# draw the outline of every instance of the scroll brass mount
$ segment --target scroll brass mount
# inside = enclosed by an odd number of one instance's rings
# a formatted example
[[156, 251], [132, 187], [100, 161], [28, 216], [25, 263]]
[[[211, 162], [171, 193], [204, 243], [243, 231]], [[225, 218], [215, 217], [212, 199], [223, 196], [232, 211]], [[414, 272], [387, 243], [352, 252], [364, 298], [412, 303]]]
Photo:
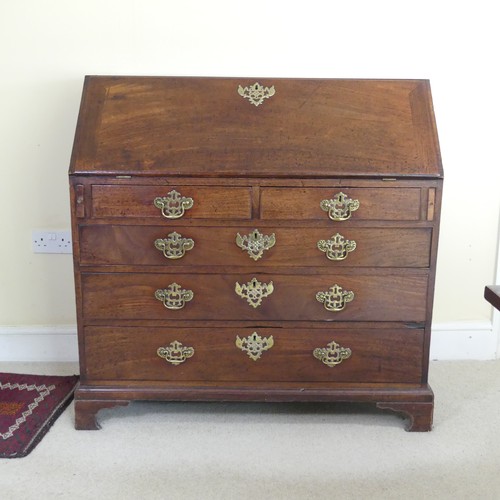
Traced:
[[191, 358], [194, 354], [194, 348], [189, 346], [183, 346], [179, 341], [175, 340], [169, 346], [163, 347], [158, 348], [157, 352], [158, 356], [164, 359], [168, 362], [175, 366], [176, 366], [184, 362], [189, 358]]
[[348, 254], [356, 249], [356, 241], [352, 240], [345, 239], [341, 234], [337, 233], [329, 239], [325, 240], [319, 240], [317, 243], [317, 247], [320, 251], [325, 252], [326, 256], [329, 260], [339, 261], [343, 260], [347, 258]]
[[194, 246], [194, 241], [189, 238], [183, 238], [182, 235], [176, 232], [171, 232], [173, 233], [168, 234], [167, 238], [161, 239], [156, 239], [154, 243], [155, 247], [162, 252], [165, 257], [169, 259], [178, 259], [182, 258], [185, 254], [185, 252], [191, 250]]
[[155, 294], [155, 298], [163, 303], [166, 308], [172, 310], [177, 310], [182, 309], [185, 305], [185, 303], [190, 301], [194, 298], [194, 294], [192, 290], [186, 290], [181, 288], [181, 286], [176, 283], [172, 283], [165, 289], [160, 289], [156, 290]]
[[350, 198], [342, 192], [338, 192], [332, 199], [325, 199], [320, 202], [320, 206], [322, 210], [328, 213], [330, 219], [336, 221], [343, 221], [349, 219], [352, 213], [358, 209], [360, 205], [359, 200]]
[[351, 349], [342, 347], [334, 341], [332, 341], [324, 348], [318, 348], [314, 349], [313, 354], [314, 357], [322, 362], [327, 366], [332, 367], [340, 364], [343, 360], [348, 359], [351, 355]]
[[193, 198], [185, 197], [175, 190], [168, 192], [166, 197], [158, 197], [153, 200], [154, 206], [160, 209], [163, 216], [169, 219], [177, 219], [182, 217], [185, 213], [185, 211], [192, 208], [194, 204]]
[[348, 302], [351, 302], [354, 298], [354, 292], [350, 291], [345, 291], [337, 284], [335, 284], [326, 291], [321, 291], [316, 294], [316, 298], [318, 302], [323, 303], [324, 307], [329, 311], [338, 312], [343, 310]]

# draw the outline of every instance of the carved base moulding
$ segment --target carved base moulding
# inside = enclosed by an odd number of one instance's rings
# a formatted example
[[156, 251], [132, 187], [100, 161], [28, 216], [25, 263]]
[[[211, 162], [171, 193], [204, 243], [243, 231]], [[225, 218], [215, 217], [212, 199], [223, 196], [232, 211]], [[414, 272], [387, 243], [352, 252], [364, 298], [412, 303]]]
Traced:
[[[174, 402], [185, 401], [213, 401], [294, 403], [298, 402], [311, 403], [315, 402], [324, 403], [352, 403], [354, 410], [356, 403], [372, 403], [381, 410], [390, 410], [399, 414], [406, 420], [405, 430], [423, 432], [432, 430], [434, 394], [428, 385], [411, 389], [394, 388], [394, 390], [370, 388], [330, 389], [305, 389], [301, 387], [293, 388], [273, 389], [230, 387], [225, 388], [199, 385], [191, 387], [187, 390], [184, 386], [173, 386], [164, 389], [157, 387], [144, 386], [131, 391], [123, 387], [102, 388], [79, 386], [75, 398], [76, 430], [97, 430], [101, 428], [97, 417], [100, 410], [127, 405], [132, 401], [148, 400]], [[110, 388], [116, 399], [108, 400]]]

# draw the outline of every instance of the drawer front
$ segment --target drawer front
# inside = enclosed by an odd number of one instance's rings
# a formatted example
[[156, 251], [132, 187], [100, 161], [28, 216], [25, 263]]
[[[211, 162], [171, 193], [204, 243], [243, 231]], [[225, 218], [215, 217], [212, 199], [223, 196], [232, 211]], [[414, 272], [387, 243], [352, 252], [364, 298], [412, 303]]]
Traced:
[[[308, 276], [297, 275], [260, 274], [147, 274], [143, 273], [117, 274], [84, 274], [82, 280], [84, 317], [88, 320], [109, 320], [120, 319], [143, 320], [149, 319], [166, 320], [296, 320], [319, 321], [345, 320], [368, 321], [425, 321], [428, 278], [426, 274], [353, 275], [340, 273]], [[325, 309], [325, 304], [332, 305], [331, 300], [317, 301], [318, 292], [328, 293], [353, 291], [354, 296], [351, 301], [346, 297], [345, 308], [337, 312]], [[339, 285], [342, 290], [332, 290], [333, 285]], [[237, 282], [240, 286], [239, 294], [235, 291]], [[329, 298], [338, 297], [338, 293]]]
[[[261, 196], [260, 215], [262, 219], [268, 219], [303, 220], [307, 219], [330, 220], [329, 211], [321, 208], [322, 202], [330, 207], [335, 206], [339, 213], [344, 213], [344, 217], [354, 220], [379, 220], [412, 221], [420, 220], [421, 215], [421, 188], [283, 188], [262, 188]], [[354, 205], [348, 200], [359, 201], [359, 206]], [[342, 192], [346, 198], [339, 197]]]
[[[333, 269], [344, 266], [399, 267], [429, 267], [431, 230], [427, 228], [409, 229], [393, 228], [342, 228], [338, 231], [324, 228], [263, 228], [255, 240], [258, 251], [252, 250], [252, 228], [202, 227], [158, 226], [154, 227], [146, 226], [95, 225], [80, 227], [80, 252], [82, 265], [121, 265], [196, 266], [200, 265], [269, 266], [301, 266], [306, 267], [327, 266]], [[274, 235], [274, 243], [271, 247], [264, 238]], [[237, 245], [237, 234], [247, 240]]]
[[[421, 379], [423, 348], [423, 331], [410, 329], [381, 330], [353, 330], [348, 333], [342, 330], [310, 329], [259, 329], [239, 328], [161, 329], [97, 327], [86, 327], [85, 335], [86, 374], [90, 379], [103, 380], [210, 381], [230, 382], [243, 381], [259, 381], [263, 382], [292, 381], [372, 382], [419, 383]], [[343, 348], [340, 363], [336, 364], [339, 348]], [[158, 348], [164, 348], [161, 358], [158, 354]]]
[[[162, 213], [162, 208], [155, 205], [155, 199], [161, 199], [160, 203], [173, 209], [178, 207], [179, 199], [192, 199], [192, 208], [181, 209], [172, 215], [176, 216], [182, 213], [178, 218], [187, 219], [250, 219], [252, 214], [251, 193], [251, 188], [245, 187], [181, 186], [137, 186], [115, 185], [92, 185], [92, 215], [97, 218], [114, 217], [143, 217], [169, 221]], [[171, 194], [175, 190], [179, 195]]]

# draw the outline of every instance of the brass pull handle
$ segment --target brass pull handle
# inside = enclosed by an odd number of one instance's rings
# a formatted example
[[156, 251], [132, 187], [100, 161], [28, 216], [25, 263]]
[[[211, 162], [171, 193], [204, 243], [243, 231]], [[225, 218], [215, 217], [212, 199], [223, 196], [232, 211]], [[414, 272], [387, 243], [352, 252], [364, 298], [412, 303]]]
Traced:
[[155, 247], [156, 248], [163, 253], [164, 256], [169, 259], [178, 259], [182, 258], [185, 254], [185, 252], [191, 250], [194, 246], [194, 240], [187, 238], [183, 238], [178, 232], [173, 232], [168, 234], [167, 238], [161, 239], [156, 239], [154, 243]]
[[238, 247], [247, 252], [250, 257], [255, 261], [261, 258], [265, 250], [268, 250], [274, 246], [276, 242], [275, 234], [267, 235], [261, 234], [257, 228], [249, 234], [242, 236], [238, 232], [236, 238], [236, 243]]
[[168, 309], [173, 310], [177, 310], [182, 309], [185, 305], [185, 303], [190, 301], [194, 298], [194, 294], [192, 290], [186, 290], [181, 288], [181, 286], [176, 283], [172, 283], [165, 289], [160, 289], [156, 290], [155, 294], [155, 298], [162, 302], [164, 306]]
[[157, 355], [173, 365], [176, 366], [184, 362], [193, 356], [195, 351], [193, 347], [189, 346], [183, 346], [179, 341], [175, 340], [166, 347], [159, 347], [157, 351]]
[[346, 259], [348, 254], [356, 249], [356, 241], [352, 240], [345, 239], [341, 234], [337, 233], [327, 240], [319, 240], [317, 243], [317, 247], [320, 251], [325, 252], [326, 256], [329, 260], [340, 261]]
[[339, 364], [343, 361], [351, 356], [351, 349], [342, 347], [334, 341], [332, 341], [324, 348], [317, 348], [313, 350], [313, 356], [329, 367], [335, 366]]
[[153, 200], [154, 206], [160, 209], [163, 216], [169, 219], [177, 219], [183, 216], [186, 210], [193, 208], [194, 202], [192, 198], [181, 196], [181, 194], [175, 190], [171, 190], [165, 197], [158, 197]]
[[350, 291], [346, 291], [341, 288], [338, 284], [335, 284], [326, 291], [321, 291], [316, 294], [316, 298], [318, 302], [323, 303], [324, 307], [329, 311], [338, 312], [343, 310], [348, 302], [351, 302], [354, 298], [354, 292]]
[[272, 335], [268, 337], [261, 337], [257, 332], [253, 332], [252, 335], [245, 337], [241, 338], [237, 335], [236, 338], [235, 345], [249, 356], [252, 360], [257, 361], [262, 355], [262, 353], [272, 348], [274, 344], [274, 340]]
[[262, 299], [268, 296], [273, 293], [274, 289], [273, 282], [271, 281], [268, 283], [263, 283], [259, 281], [254, 277], [253, 279], [245, 284], [240, 285], [237, 281], [235, 285], [235, 290], [236, 294], [242, 298], [246, 299], [249, 305], [255, 308], [259, 307], [262, 303]]
[[332, 199], [325, 199], [320, 202], [320, 206], [323, 211], [327, 212], [331, 220], [338, 221], [343, 221], [349, 219], [352, 213], [358, 209], [360, 205], [360, 200], [348, 198], [348, 196], [342, 192], [338, 192]]

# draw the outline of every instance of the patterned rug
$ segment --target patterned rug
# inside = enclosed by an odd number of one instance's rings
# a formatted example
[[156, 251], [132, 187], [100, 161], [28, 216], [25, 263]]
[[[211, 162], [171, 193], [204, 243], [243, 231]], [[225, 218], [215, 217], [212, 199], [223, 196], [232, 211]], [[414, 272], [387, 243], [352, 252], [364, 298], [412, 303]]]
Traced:
[[47, 432], [58, 417], [72, 400], [74, 390], [78, 381], [78, 376], [47, 376], [0, 373], [0, 458], [16, 458], [23, 457], [30, 453]]

